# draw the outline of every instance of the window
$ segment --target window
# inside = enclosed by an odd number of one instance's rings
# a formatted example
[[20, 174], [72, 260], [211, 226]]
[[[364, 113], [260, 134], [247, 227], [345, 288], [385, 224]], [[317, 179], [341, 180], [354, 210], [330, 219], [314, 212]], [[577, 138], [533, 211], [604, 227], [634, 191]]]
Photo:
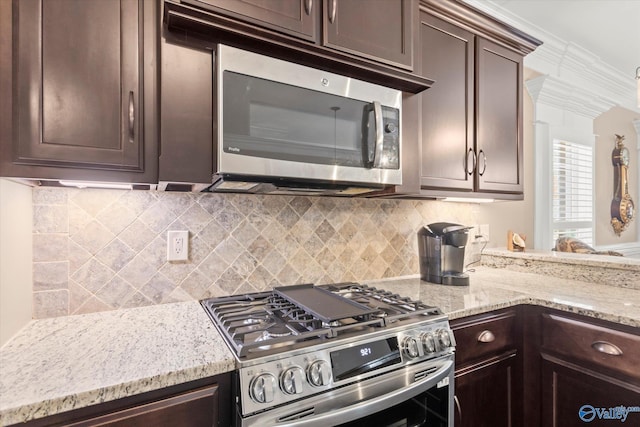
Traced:
[[552, 166], [552, 223], [553, 241], [560, 237], [573, 237], [581, 240], [589, 245], [593, 245], [593, 147], [589, 145], [553, 139]]

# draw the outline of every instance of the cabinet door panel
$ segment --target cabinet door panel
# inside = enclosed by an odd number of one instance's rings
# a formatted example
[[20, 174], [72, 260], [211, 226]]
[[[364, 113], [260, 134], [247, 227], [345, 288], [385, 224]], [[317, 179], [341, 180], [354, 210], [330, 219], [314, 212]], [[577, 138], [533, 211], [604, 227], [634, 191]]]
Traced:
[[514, 352], [501, 358], [480, 364], [475, 367], [467, 368], [456, 374], [455, 381], [455, 393], [459, 403], [459, 410], [456, 414], [455, 426], [463, 427], [507, 427], [517, 425], [514, 421], [515, 406], [519, 395], [515, 391], [517, 386], [514, 382], [514, 376], [516, 356]]
[[323, 44], [333, 48], [409, 69], [413, 69], [413, 22], [419, 7], [411, 0], [328, 0], [323, 2]]
[[472, 191], [474, 183], [473, 175], [468, 173], [466, 162], [468, 151], [473, 149], [473, 70], [474, 36], [469, 32], [422, 12], [420, 30], [422, 46], [421, 72], [436, 81], [433, 87], [421, 94], [422, 113], [421, 118], [421, 163], [420, 184], [422, 188], [447, 188]]
[[229, 14], [233, 16], [239, 16], [244, 20], [257, 23], [272, 29], [312, 41], [316, 41], [316, 18], [320, 5], [318, 0], [191, 0], [187, 0], [183, 2], [205, 7], [224, 14]]
[[[607, 409], [622, 406], [630, 406], [637, 407], [640, 400], [640, 384], [630, 384], [563, 361], [543, 354], [542, 373], [542, 425], [547, 426], [556, 426], [561, 427], [582, 426], [593, 421], [593, 425], [619, 424], [621, 420], [615, 420], [599, 419], [597, 412], [591, 408], [602, 408]], [[631, 412], [623, 425], [640, 425], [640, 413]], [[582, 408], [582, 419], [580, 412]]]
[[17, 1], [18, 57], [16, 80], [17, 120], [18, 137], [16, 142], [14, 162], [24, 164], [138, 171], [143, 171], [142, 150], [140, 142], [141, 94], [139, 82], [139, 28], [140, 8], [137, 0], [123, 0], [119, 2], [70, 0], [40, 1], [36, 0]]
[[476, 149], [478, 157], [478, 177], [477, 190], [484, 191], [522, 192], [522, 157], [523, 153], [522, 136], [522, 56], [482, 39], [478, 39], [476, 53], [477, 78], [476, 83], [477, 93], [476, 102]]

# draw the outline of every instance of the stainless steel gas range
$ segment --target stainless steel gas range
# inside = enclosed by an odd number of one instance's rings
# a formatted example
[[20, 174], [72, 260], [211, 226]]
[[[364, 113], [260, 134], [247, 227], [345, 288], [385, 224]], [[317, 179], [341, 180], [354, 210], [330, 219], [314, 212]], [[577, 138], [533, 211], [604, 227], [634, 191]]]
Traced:
[[377, 288], [355, 283], [322, 286], [302, 285], [277, 288], [272, 291], [202, 300], [202, 305], [239, 361], [234, 382], [237, 426], [453, 426], [453, 385], [455, 341], [446, 316], [437, 308]]

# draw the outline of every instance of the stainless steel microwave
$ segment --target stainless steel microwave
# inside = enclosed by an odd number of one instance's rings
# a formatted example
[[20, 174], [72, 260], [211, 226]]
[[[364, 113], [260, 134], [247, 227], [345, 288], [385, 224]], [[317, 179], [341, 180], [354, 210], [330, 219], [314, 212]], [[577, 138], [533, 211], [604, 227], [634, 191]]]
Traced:
[[321, 192], [332, 189], [337, 194], [357, 194], [402, 183], [401, 160], [401, 91], [219, 44], [215, 57], [215, 72], [217, 143], [215, 150], [217, 170], [212, 191], [286, 192], [290, 191]]

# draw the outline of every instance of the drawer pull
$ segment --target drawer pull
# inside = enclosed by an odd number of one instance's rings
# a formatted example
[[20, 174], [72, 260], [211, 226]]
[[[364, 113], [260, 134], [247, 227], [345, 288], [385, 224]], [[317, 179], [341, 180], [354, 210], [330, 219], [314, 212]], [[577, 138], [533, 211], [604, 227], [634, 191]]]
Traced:
[[590, 346], [596, 350], [602, 353], [615, 356], [621, 356], [623, 353], [621, 349], [615, 345], [608, 342], [602, 341], [596, 341]]
[[494, 341], [495, 339], [495, 335], [489, 330], [483, 330], [479, 335], [477, 339], [478, 342], [486, 343], [490, 343]]

